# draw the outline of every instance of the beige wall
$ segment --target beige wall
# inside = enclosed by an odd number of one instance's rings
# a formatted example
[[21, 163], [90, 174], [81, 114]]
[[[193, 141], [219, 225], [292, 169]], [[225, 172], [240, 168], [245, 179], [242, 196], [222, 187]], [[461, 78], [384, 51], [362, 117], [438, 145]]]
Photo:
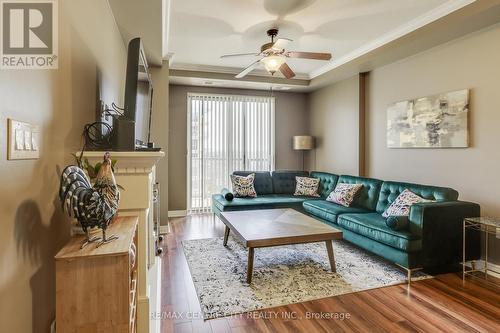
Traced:
[[[164, 61], [162, 67], [155, 67], [151, 68], [152, 79], [154, 88], [152, 121], [151, 128], [151, 138], [157, 147], [161, 147], [164, 152], [168, 155], [168, 136], [169, 110], [169, 65], [167, 61]], [[168, 220], [168, 156], [159, 161], [156, 167], [156, 181], [160, 183], [160, 215], [162, 224], [166, 224]]]
[[309, 154], [309, 169], [316, 170], [345, 174], [357, 175], [358, 171], [358, 151], [359, 143], [358, 139], [359, 107], [359, 80], [357, 76], [323, 88], [310, 94], [309, 101], [310, 129], [310, 133], [316, 137], [316, 149]]
[[[500, 157], [499, 149], [500, 137], [499, 125], [500, 121], [499, 76], [500, 78], [500, 24], [490, 28], [451, 42], [398, 62], [373, 71], [369, 77], [367, 157], [369, 175], [375, 177], [447, 186], [453, 187], [459, 191], [461, 199], [475, 201], [481, 204], [483, 214], [500, 217], [500, 177], [499, 173]], [[471, 89], [470, 117], [470, 129], [471, 147], [467, 149], [387, 149], [386, 144], [386, 109], [389, 104], [397, 101], [465, 88]]]
[[[170, 85], [169, 142], [169, 160], [168, 164], [169, 172], [169, 210], [186, 210], [186, 163], [187, 131], [187, 92], [207, 92], [229, 94], [268, 96], [269, 91], [230, 89]], [[292, 135], [308, 134], [307, 94], [275, 92], [273, 94], [276, 98], [276, 110], [275, 114], [276, 124], [275, 140], [276, 144], [276, 169], [302, 169], [302, 164], [301, 154], [292, 150]]]
[[[500, 178], [499, 174], [500, 156], [498, 145], [500, 141], [500, 100], [498, 96], [500, 71], [500, 24], [491, 27], [386, 66], [373, 70], [368, 76], [366, 115], [366, 168], [368, 176], [388, 180], [395, 180], [453, 187], [459, 191], [461, 200], [477, 201], [482, 206], [482, 215], [500, 217]], [[471, 89], [470, 112], [470, 135], [471, 147], [466, 149], [388, 149], [386, 143], [386, 110], [390, 103], [465, 88]], [[340, 173], [356, 174], [358, 117], [359, 102], [357, 98], [359, 90], [355, 79], [351, 78], [310, 94], [311, 116], [311, 134], [319, 138], [317, 153], [316, 169]], [[490, 261], [500, 264], [500, 250], [493, 240], [490, 244]]]
[[[95, 116], [97, 81], [103, 100], [109, 104], [114, 101], [121, 105], [123, 100], [124, 76], [126, 64], [126, 54], [123, 41], [113, 19], [106, 0], [74, 0], [59, 2], [59, 70], [0, 70], [0, 224], [0, 331], [24, 333], [29, 332], [46, 333], [55, 315], [55, 278], [53, 257], [69, 237], [69, 219], [62, 214], [57, 195], [60, 169], [73, 160], [69, 153], [79, 148], [83, 125], [93, 120]], [[6, 131], [7, 117], [38, 124], [41, 128], [41, 156], [39, 160], [6, 161]]]
[[[374, 70], [368, 75], [366, 134], [366, 154], [367, 172], [369, 176], [384, 179], [398, 180], [454, 187], [461, 193], [461, 199], [480, 202], [484, 214], [500, 216], [500, 206], [497, 201], [500, 196], [500, 178], [497, 173], [500, 162], [500, 155], [498, 151], [500, 114], [500, 102], [498, 95], [500, 68], [498, 61], [500, 53], [500, 24], [450, 42], [395, 63]], [[388, 149], [386, 143], [386, 107], [393, 102], [465, 88], [471, 89], [470, 126], [471, 147], [467, 149]], [[311, 134], [317, 136], [319, 141], [316, 151], [316, 169], [342, 173], [355, 174], [357, 165], [359, 90], [357, 76], [329, 86], [309, 94]]]

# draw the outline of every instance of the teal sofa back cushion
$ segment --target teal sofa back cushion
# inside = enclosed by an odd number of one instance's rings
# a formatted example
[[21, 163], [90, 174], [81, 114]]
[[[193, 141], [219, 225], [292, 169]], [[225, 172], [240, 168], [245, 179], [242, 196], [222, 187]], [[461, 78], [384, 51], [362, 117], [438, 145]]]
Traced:
[[388, 181], [384, 181], [382, 185], [376, 209], [378, 213], [383, 213], [398, 196], [402, 192], [407, 189], [425, 199], [432, 200], [440, 202], [445, 201], [456, 201], [458, 198], [458, 192], [455, 190], [450, 188], [416, 184], [410, 183]]
[[334, 190], [336, 185], [339, 178], [339, 176], [334, 174], [322, 172], [314, 171], [310, 172], [310, 177], [320, 179], [320, 183], [318, 192], [322, 198], [326, 198], [330, 193], [330, 192]]
[[252, 173], [255, 173], [254, 185], [257, 195], [273, 194], [273, 183], [271, 173], [266, 171], [234, 171], [233, 174], [240, 176], [247, 176]]
[[341, 175], [337, 183], [338, 184], [342, 183], [353, 184], [362, 184], [363, 186], [356, 195], [352, 204], [350, 205], [353, 207], [363, 208], [369, 210], [374, 211], [377, 205], [379, 193], [383, 182], [377, 179], [352, 176]]
[[308, 172], [304, 171], [294, 171], [281, 170], [277, 171], [273, 171], [272, 174], [273, 189], [275, 194], [295, 194], [296, 181], [295, 177], [297, 176], [304, 177], [308, 177]]

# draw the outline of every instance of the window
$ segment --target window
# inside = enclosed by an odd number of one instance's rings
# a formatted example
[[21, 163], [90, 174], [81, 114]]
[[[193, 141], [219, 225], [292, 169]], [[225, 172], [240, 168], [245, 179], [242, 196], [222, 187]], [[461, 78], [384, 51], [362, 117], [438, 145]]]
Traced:
[[230, 174], [236, 170], [271, 171], [274, 167], [274, 97], [199, 94], [188, 93], [188, 211], [193, 212], [209, 211], [211, 204], [211, 195], [219, 193], [222, 188], [230, 188]]

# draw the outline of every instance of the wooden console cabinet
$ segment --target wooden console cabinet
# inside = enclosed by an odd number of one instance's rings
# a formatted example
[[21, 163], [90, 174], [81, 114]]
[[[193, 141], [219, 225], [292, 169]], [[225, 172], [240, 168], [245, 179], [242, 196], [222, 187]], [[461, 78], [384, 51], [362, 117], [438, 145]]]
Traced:
[[74, 237], [55, 257], [56, 263], [56, 333], [136, 333], [137, 285], [137, 231], [138, 217], [117, 217], [107, 230], [107, 235], [116, 234], [120, 239], [98, 247], [94, 243], [80, 250], [83, 240], [83, 236]]
[[[161, 296], [160, 262], [156, 256], [155, 245], [153, 215], [153, 185], [156, 181], [155, 176], [157, 162], [165, 156], [165, 152], [149, 152], [143, 151], [121, 152], [111, 151], [112, 158], [118, 160], [114, 172], [117, 183], [126, 188], [121, 193], [118, 216], [138, 216], [137, 252], [137, 331], [141, 333], [160, 333], [160, 320], [151, 320], [151, 316], [156, 316], [161, 313], [160, 300]], [[91, 164], [102, 162], [104, 151], [86, 151], [83, 156], [88, 159]]]

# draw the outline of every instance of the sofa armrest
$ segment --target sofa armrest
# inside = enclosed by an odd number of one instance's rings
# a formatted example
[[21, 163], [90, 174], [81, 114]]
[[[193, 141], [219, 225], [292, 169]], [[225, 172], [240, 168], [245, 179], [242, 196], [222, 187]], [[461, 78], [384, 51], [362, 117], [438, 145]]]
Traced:
[[[450, 202], [434, 202], [415, 204], [410, 208], [409, 229], [412, 234], [419, 236], [422, 240], [422, 262], [424, 267], [428, 267], [442, 265], [451, 265], [462, 261], [463, 227], [463, 218], [480, 216], [480, 206], [476, 203], [457, 201]], [[472, 230], [467, 230], [466, 241], [467, 257], [470, 259], [477, 259], [480, 255], [480, 235]]]
[[232, 201], [234, 199], [234, 195], [229, 189], [225, 188], [221, 190], [221, 195], [228, 201]]
[[232, 205], [231, 204], [231, 202], [226, 200], [224, 196], [221, 194], [213, 194], [211, 198], [212, 200], [212, 212], [219, 216], [222, 211], [224, 211], [224, 207]]

